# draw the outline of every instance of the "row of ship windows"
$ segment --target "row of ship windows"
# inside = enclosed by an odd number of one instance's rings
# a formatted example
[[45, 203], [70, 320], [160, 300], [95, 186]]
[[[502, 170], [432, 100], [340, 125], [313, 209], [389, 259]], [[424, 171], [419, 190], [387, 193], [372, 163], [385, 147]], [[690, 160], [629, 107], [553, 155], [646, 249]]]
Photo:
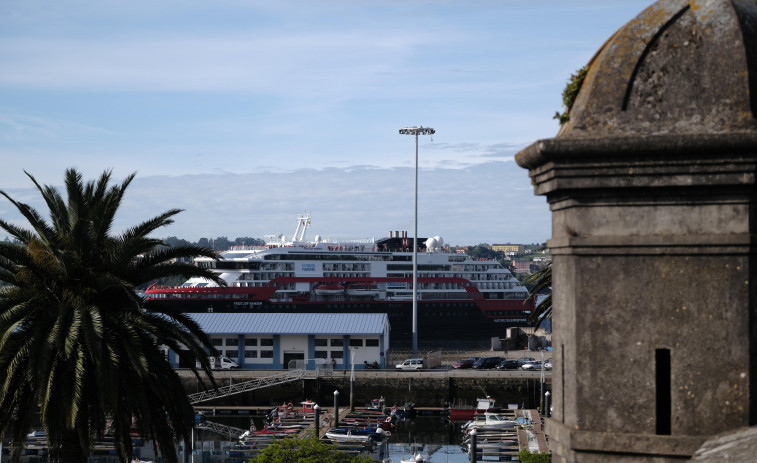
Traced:
[[[228, 261], [200, 261], [196, 264], [202, 268], [224, 270], [265, 270], [294, 271], [294, 262], [266, 262], [252, 261], [248, 262]], [[419, 264], [418, 270], [430, 272], [436, 271], [441, 272], [487, 272], [493, 268], [499, 268], [499, 265], [471, 264], [437, 264], [433, 265]], [[348, 261], [352, 260], [359, 261], [382, 261], [391, 260], [409, 262], [409, 264], [387, 264], [387, 270], [412, 270], [412, 259], [405, 256], [398, 256], [398, 259], [370, 258], [366, 256], [335, 256], [329, 255], [329, 259], [319, 259], [315, 256], [302, 256], [298, 259], [287, 259], [291, 260], [331, 260]], [[370, 264], [362, 263], [336, 263], [332, 264], [323, 264], [324, 270], [370, 270]]]
[[[325, 304], [323, 307], [327, 310], [337, 310], [341, 309], [346, 310], [367, 309], [370, 307], [368, 304], [348, 303], [342, 304]], [[433, 308], [460, 308], [469, 307], [471, 304], [461, 303], [449, 303], [445, 304], [441, 303], [433, 303], [427, 305]], [[277, 309], [286, 310], [296, 310], [302, 306], [295, 304], [281, 304], [276, 306]]]
[[[362, 256], [327, 254], [325, 255], [290, 255], [285, 258], [281, 256], [266, 256], [266, 261], [199, 261], [197, 265], [203, 268], [214, 269], [283, 270], [290, 271], [294, 270], [294, 263], [288, 261], [303, 260], [327, 260], [350, 261], [385, 261], [410, 262], [410, 264], [388, 264], [389, 269], [404, 270], [412, 266], [412, 258], [408, 256]], [[468, 271], [485, 272], [494, 265], [472, 264], [447, 264], [425, 265], [421, 264], [417, 268], [430, 271]], [[367, 266], [371, 264], [323, 264], [337, 266], [348, 266], [361, 265]], [[268, 257], [279, 257], [275, 259], [267, 259]], [[281, 262], [270, 262], [274, 260]]]
[[[513, 289], [518, 285], [514, 282], [493, 282], [472, 280], [477, 282], [478, 289]], [[453, 283], [420, 283], [419, 288], [423, 290], [434, 289], [461, 289], [459, 284]], [[240, 287], [265, 287], [270, 280], [253, 280], [245, 278], [241, 278], [237, 281], [236, 285]], [[352, 275], [324, 273], [323, 278], [351, 278], [355, 277], [366, 278], [370, 277], [366, 274], [356, 274]], [[295, 290], [294, 283], [288, 283], [279, 288], [285, 290]], [[409, 278], [408, 276], [396, 274], [390, 274], [388, 278]], [[408, 281], [406, 288], [411, 289], [412, 285]], [[396, 285], [394, 289], [401, 288]]]
[[[502, 273], [485, 274], [467, 273], [419, 273], [419, 277], [440, 278], [463, 278], [472, 281], [508, 281], [511, 287], [517, 284], [514, 278], [510, 275]], [[273, 272], [263, 272], [259, 273], [245, 273], [240, 276], [240, 281], [269, 281], [276, 278], [291, 277], [295, 277], [295, 273]], [[371, 277], [370, 273], [363, 271], [336, 271], [324, 268], [323, 277]], [[387, 277], [402, 278], [406, 278], [412, 275], [412, 268], [407, 272], [387, 273]], [[400, 269], [394, 269], [395, 271]]]
[[412, 256], [395, 256], [383, 254], [370, 254], [366, 255], [356, 254], [345, 254], [336, 252], [332, 254], [283, 254], [267, 255], [263, 258], [267, 261], [286, 261], [309, 260], [327, 260], [350, 261], [407, 261], [412, 260]]
[[370, 264], [359, 263], [341, 264], [331, 264], [325, 263], [322, 267], [324, 271], [370, 271]]

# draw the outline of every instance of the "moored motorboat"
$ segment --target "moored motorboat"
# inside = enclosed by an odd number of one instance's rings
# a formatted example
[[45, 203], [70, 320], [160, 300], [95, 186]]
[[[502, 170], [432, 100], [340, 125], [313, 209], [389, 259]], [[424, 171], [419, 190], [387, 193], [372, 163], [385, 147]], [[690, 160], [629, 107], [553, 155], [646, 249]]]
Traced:
[[495, 406], [496, 400], [488, 396], [484, 398], [478, 398], [476, 406], [464, 405], [450, 406], [447, 411], [450, 421], [468, 421], [473, 419], [476, 414], [482, 414], [491, 410], [498, 410]]
[[389, 434], [380, 429], [373, 431], [369, 429], [351, 428], [339, 427], [326, 432], [325, 437], [333, 441], [342, 442], [366, 442], [370, 440], [376, 442], [380, 441]]
[[465, 423], [462, 427], [466, 434], [470, 432], [470, 430], [475, 429], [478, 431], [495, 430], [505, 430], [515, 428], [519, 424], [508, 416], [502, 414], [487, 412], [482, 419], [480, 418]]

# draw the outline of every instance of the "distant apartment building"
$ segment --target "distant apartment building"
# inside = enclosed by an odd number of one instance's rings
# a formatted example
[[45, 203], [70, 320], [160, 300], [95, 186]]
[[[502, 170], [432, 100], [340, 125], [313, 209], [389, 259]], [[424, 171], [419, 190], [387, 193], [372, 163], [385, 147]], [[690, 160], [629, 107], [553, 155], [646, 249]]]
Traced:
[[513, 253], [516, 255], [522, 255], [526, 252], [523, 244], [511, 244], [493, 244], [491, 248], [494, 251], [501, 251], [507, 254], [509, 253]]
[[520, 261], [514, 260], [513, 263], [513, 267], [516, 274], [532, 273], [531, 267], [532, 263], [529, 261]]

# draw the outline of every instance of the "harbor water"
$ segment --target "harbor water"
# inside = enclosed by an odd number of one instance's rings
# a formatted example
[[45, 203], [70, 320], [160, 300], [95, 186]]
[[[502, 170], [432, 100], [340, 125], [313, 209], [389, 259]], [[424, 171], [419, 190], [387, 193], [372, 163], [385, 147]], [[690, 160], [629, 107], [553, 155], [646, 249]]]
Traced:
[[[389, 437], [381, 443], [377, 443], [363, 453], [376, 461], [398, 463], [404, 459], [408, 459], [417, 454], [421, 454], [433, 463], [466, 463], [470, 461], [468, 453], [463, 449], [463, 434], [460, 422], [449, 422], [438, 416], [418, 416], [410, 420], [400, 420]], [[230, 455], [230, 451], [237, 442], [237, 436], [230, 435], [224, 436], [205, 429], [196, 429], [194, 436], [194, 447], [186, 457], [182, 454], [182, 460], [194, 463], [246, 463], [247, 459]], [[250, 417], [240, 417], [218, 416], [211, 419], [220, 423], [237, 428], [248, 428], [251, 422]], [[162, 462], [161, 458], [152, 456], [152, 443], [147, 441], [135, 449], [135, 455], [145, 461]], [[114, 455], [99, 455], [90, 457], [89, 463], [118, 463], [118, 458]], [[43, 463], [49, 460], [41, 453], [34, 455], [26, 455], [21, 458], [22, 463]], [[512, 461], [511, 457], [492, 457], [482, 456], [476, 461]], [[264, 426], [263, 418], [255, 417], [254, 421], [257, 426]]]
[[[363, 453], [376, 461], [398, 463], [404, 459], [408, 459], [418, 453], [429, 458], [433, 463], [466, 463], [470, 461], [469, 455], [463, 448], [463, 433], [461, 429], [462, 422], [449, 422], [438, 416], [418, 416], [410, 420], [399, 421], [389, 437]], [[224, 437], [215, 435], [201, 430], [197, 436], [196, 449], [205, 448], [205, 452], [195, 451], [194, 462], [209, 463], [236, 463], [241, 460], [229, 457], [226, 450], [232, 442], [223, 441]], [[242, 427], [249, 423], [247, 419], [235, 417], [217, 417], [232, 426]], [[512, 458], [482, 456], [476, 461], [512, 461]]]

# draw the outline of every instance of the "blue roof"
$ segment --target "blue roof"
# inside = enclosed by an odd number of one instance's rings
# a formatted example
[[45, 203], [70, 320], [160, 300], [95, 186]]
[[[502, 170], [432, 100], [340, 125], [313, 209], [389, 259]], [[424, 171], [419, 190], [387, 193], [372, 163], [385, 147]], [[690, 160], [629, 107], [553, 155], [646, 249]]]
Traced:
[[385, 328], [388, 332], [388, 321], [387, 314], [357, 314], [353, 313], [341, 314], [319, 313], [185, 313], [199, 324], [203, 331], [209, 334], [317, 334], [332, 335], [338, 334], [361, 335], [383, 335]]

